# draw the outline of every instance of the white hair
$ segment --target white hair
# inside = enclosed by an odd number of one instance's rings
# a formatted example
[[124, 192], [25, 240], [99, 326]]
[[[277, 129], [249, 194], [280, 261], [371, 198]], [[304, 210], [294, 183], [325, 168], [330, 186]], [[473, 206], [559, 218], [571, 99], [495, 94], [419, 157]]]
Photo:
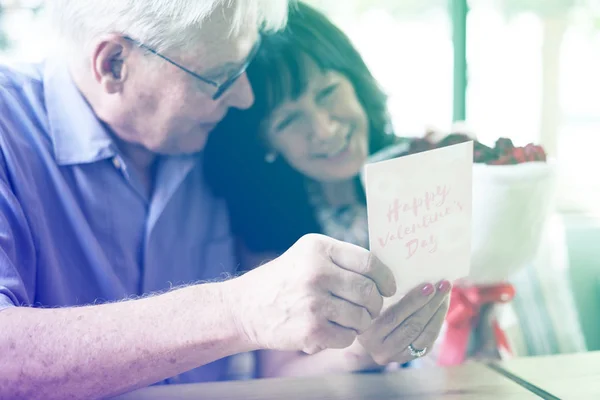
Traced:
[[163, 51], [175, 48], [184, 49], [191, 44], [197, 43], [198, 30], [217, 8], [223, 7], [232, 12], [230, 35], [248, 27], [254, 27], [264, 30], [277, 30], [283, 27], [287, 20], [288, 0], [48, 0], [50, 16], [60, 38], [72, 51], [80, 54], [87, 49], [91, 41], [104, 34], [115, 33], [130, 36], [159, 51]]

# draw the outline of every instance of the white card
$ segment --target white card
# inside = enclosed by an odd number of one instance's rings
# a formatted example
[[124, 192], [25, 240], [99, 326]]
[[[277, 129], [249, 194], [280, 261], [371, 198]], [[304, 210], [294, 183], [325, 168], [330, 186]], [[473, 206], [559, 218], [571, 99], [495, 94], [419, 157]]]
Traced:
[[444, 279], [451, 281], [466, 277], [469, 273], [471, 254], [471, 228], [473, 141], [366, 165], [365, 173], [369, 228], [370, 250], [394, 272], [397, 288], [396, 299], [422, 283], [435, 283]]

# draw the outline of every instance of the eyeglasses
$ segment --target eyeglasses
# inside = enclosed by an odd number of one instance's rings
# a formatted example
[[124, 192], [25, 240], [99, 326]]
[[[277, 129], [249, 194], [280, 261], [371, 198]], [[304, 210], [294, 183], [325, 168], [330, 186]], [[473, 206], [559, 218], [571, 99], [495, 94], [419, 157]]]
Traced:
[[259, 35], [256, 42], [245, 61], [235, 73], [222, 83], [219, 83], [213, 80], [204, 77], [196, 73], [165, 56], [148, 46], [136, 40], [126, 36], [124, 38], [129, 41], [159, 57], [189, 74], [201, 81], [216, 88], [216, 92], [213, 94], [212, 99], [215, 100], [219, 99], [223, 94], [226, 91], [235, 83], [237, 79], [243, 75], [258, 52], [261, 42], [261, 36]]

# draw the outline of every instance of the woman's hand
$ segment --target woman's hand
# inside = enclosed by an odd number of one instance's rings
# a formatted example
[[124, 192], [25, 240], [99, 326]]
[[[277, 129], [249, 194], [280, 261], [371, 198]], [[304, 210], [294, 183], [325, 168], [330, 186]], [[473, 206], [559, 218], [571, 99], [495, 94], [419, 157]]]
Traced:
[[378, 365], [385, 365], [394, 362], [405, 363], [419, 356], [413, 353], [423, 349], [425, 353], [431, 349], [440, 333], [448, 309], [451, 284], [445, 280], [434, 286], [430, 284], [420, 286], [412, 290], [397, 303], [392, 305], [373, 321], [369, 329], [358, 336], [358, 341]]
[[345, 349], [340, 350], [342, 359], [341, 364], [344, 365], [344, 371], [349, 372], [368, 371], [366, 370], [380, 369], [381, 367], [373, 358], [367, 349], [356, 339], [353, 344]]

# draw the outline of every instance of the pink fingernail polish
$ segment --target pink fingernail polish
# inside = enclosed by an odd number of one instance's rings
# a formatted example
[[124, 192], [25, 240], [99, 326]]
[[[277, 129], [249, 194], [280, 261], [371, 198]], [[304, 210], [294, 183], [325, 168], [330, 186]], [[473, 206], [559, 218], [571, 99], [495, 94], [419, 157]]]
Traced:
[[438, 290], [439, 290], [444, 293], [445, 293], [449, 291], [451, 287], [451, 283], [449, 281], [445, 280], [443, 280], [438, 286]]
[[422, 288], [422, 292], [424, 296], [430, 296], [435, 290], [433, 285], [431, 284], [427, 284]]

